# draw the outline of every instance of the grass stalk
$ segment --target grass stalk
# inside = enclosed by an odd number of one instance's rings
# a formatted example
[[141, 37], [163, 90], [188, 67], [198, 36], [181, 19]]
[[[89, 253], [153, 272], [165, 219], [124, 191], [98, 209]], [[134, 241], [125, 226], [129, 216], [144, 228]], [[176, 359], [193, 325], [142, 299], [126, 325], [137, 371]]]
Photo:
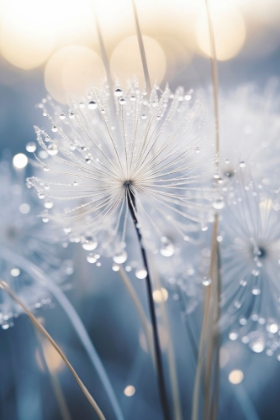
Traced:
[[147, 318], [144, 310], [140, 300], [133, 286], [132, 285], [130, 280], [125, 272], [122, 267], [123, 266], [120, 266], [119, 273], [121, 278], [131, 297], [139, 316], [142, 326], [147, 342], [148, 348], [152, 358], [154, 364], [155, 362], [154, 347], [152, 334], [151, 325]]
[[34, 329], [38, 344], [38, 349], [41, 361], [45, 371], [49, 374], [50, 379], [51, 383], [58, 406], [62, 419], [63, 420], [72, 420], [66, 401], [57, 376], [50, 366], [47, 358], [45, 354], [42, 337], [40, 335], [36, 327]]
[[16, 295], [9, 287], [8, 284], [1, 280], [0, 281], [0, 288], [6, 292], [23, 310], [29, 318], [34, 325], [43, 335], [50, 343], [60, 356], [65, 363], [71, 373], [84, 394], [87, 399], [98, 416], [99, 420], [106, 420], [102, 412], [94, 399], [87, 389], [75, 370], [69, 361], [60, 348], [54, 340], [28, 308], [25, 305]]
[[50, 277], [43, 273], [41, 269], [23, 256], [16, 253], [10, 249], [0, 244], [0, 251], [2, 258], [13, 263], [17, 260], [17, 266], [28, 273], [34, 281], [44, 287], [52, 294], [66, 314], [72, 326], [80, 340], [89, 358], [89, 359], [97, 373], [112, 407], [117, 420], [124, 420], [123, 414], [111, 383], [100, 358], [94, 346], [82, 321], [74, 307], [62, 291]]
[[138, 43], [141, 59], [142, 65], [145, 81], [147, 92], [149, 95], [151, 91], [151, 82], [147, 63], [147, 59], [144, 45], [143, 40], [143, 38], [140, 26], [137, 9], [135, 0], [132, 0], [133, 12], [135, 24], [136, 32]]

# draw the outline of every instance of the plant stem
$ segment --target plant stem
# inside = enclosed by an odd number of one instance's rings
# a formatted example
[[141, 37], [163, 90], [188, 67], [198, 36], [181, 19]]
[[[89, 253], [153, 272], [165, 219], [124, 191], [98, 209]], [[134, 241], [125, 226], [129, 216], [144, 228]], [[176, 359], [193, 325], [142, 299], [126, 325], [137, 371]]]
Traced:
[[129, 186], [127, 190], [128, 201], [128, 207], [133, 221], [137, 236], [143, 261], [144, 266], [147, 273], [145, 280], [146, 280], [146, 284], [148, 297], [148, 301], [152, 325], [155, 353], [155, 358], [157, 370], [157, 375], [159, 390], [160, 397], [162, 408], [165, 420], [170, 420], [169, 410], [166, 390], [163, 365], [161, 353], [159, 336], [156, 318], [155, 305], [154, 305], [152, 285], [151, 280], [147, 257], [146, 251], [142, 243], [142, 236], [139, 228], [137, 216], [136, 211], [136, 202], [134, 194], [131, 191]]
[[134, 18], [137, 37], [138, 43], [141, 59], [143, 70], [146, 85], [147, 93], [150, 94], [151, 90], [151, 84], [149, 72], [147, 63], [147, 59], [144, 45], [143, 40], [142, 32], [141, 31], [140, 26], [135, 0], [132, 0]]

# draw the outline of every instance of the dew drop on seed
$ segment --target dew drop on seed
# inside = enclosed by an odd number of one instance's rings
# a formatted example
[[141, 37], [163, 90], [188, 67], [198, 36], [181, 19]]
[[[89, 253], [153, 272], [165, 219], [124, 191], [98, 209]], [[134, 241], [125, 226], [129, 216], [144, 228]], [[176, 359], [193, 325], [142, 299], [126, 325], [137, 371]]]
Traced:
[[127, 253], [124, 251], [121, 252], [116, 254], [113, 258], [113, 259], [115, 263], [120, 264], [124, 263], [127, 259]]
[[55, 156], [58, 152], [58, 146], [55, 144], [54, 143], [50, 144], [47, 148], [48, 154], [52, 156]]
[[26, 148], [27, 152], [28, 152], [32, 153], [36, 151], [37, 145], [36, 147], [36, 143], [32, 142], [30, 142], [26, 144]]
[[90, 253], [87, 255], [87, 261], [92, 264], [96, 263], [97, 260], [94, 254]]
[[91, 100], [88, 104], [88, 108], [91, 109], [96, 109], [97, 107], [97, 106], [96, 102], [92, 101]]
[[44, 204], [44, 207], [48, 209], [51, 209], [53, 206], [53, 202], [51, 200], [47, 200]]
[[173, 255], [174, 253], [174, 246], [172, 242], [167, 238], [166, 237], [162, 237], [161, 240], [162, 244], [160, 250], [161, 255], [166, 256], [164, 257], [169, 257]]
[[83, 249], [88, 250], [86, 251], [91, 251], [97, 248], [98, 242], [91, 236], [87, 236], [83, 238], [83, 242], [82, 245]]
[[218, 210], [223, 208], [224, 206], [224, 200], [222, 198], [218, 198], [214, 200], [213, 203], [213, 208]]
[[147, 277], [147, 272], [145, 268], [140, 268], [135, 271], [135, 276], [139, 279], [143, 279]]
[[120, 97], [122, 94], [123, 93], [121, 89], [119, 88], [118, 87], [115, 91], [115, 96]]

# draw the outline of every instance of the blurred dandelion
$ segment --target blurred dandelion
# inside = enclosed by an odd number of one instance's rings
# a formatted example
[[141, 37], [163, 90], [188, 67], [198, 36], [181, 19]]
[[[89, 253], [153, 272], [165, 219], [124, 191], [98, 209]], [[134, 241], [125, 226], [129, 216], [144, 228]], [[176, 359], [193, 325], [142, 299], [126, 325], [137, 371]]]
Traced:
[[[63, 248], [57, 243], [55, 235], [55, 230], [46, 230], [37, 216], [36, 203], [31, 203], [24, 185], [22, 174], [15, 173], [8, 161], [4, 160], [0, 162], [0, 170], [1, 186], [0, 195], [2, 203], [9, 203], [9, 206], [1, 206], [0, 213], [0, 244], [5, 247], [12, 250], [16, 254], [23, 256], [31, 261], [43, 270], [48, 272], [56, 283], [66, 287], [68, 278], [73, 272], [73, 264], [71, 259], [67, 258], [63, 259]], [[29, 309], [35, 310], [45, 305], [50, 305], [51, 301], [49, 293], [43, 286], [36, 282], [23, 270], [18, 267], [16, 258], [13, 262], [5, 260], [2, 254], [0, 265], [1, 275], [22, 300]], [[14, 304], [8, 296], [1, 293], [0, 310], [0, 322], [3, 329], [9, 328], [13, 323], [13, 318], [18, 316], [20, 308]]]
[[264, 191], [261, 185], [256, 185], [252, 180], [245, 183], [240, 175], [229, 190], [228, 204], [221, 224], [224, 231], [224, 245], [221, 249], [224, 286], [222, 301], [224, 313], [222, 323], [225, 327], [230, 328], [229, 335], [231, 339], [240, 338], [243, 343], [248, 344], [251, 349], [257, 353], [261, 352], [267, 347], [273, 352], [279, 347], [274, 345], [277, 340], [279, 312], [279, 299], [280, 295], [279, 282], [280, 233], [279, 228], [279, 206], [278, 189], [271, 191]]

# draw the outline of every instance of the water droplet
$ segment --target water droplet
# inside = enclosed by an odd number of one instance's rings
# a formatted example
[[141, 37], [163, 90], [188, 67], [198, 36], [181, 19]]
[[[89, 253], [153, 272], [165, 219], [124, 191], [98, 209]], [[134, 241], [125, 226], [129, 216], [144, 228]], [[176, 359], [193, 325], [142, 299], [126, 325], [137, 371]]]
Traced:
[[197, 153], [200, 153], [200, 147], [197, 146], [195, 149], [196, 154]]
[[208, 230], [208, 226], [203, 224], [201, 226], [201, 230], [203, 231], [207, 231]]
[[46, 196], [42, 193], [38, 193], [38, 198], [40, 199], [44, 199], [45, 197]]
[[16, 268], [12, 268], [14, 269], [11, 269], [10, 274], [14, 277], [18, 277], [20, 274], [20, 269]]
[[120, 104], [123, 105], [126, 103], [125, 99], [124, 98], [120, 98], [119, 101]]
[[162, 255], [166, 257], [169, 257], [173, 255], [174, 253], [174, 246], [172, 242], [167, 238], [166, 237], [162, 237], [161, 239], [162, 245], [160, 249], [161, 256]]
[[145, 268], [138, 268], [135, 272], [135, 276], [139, 279], [143, 279], [147, 277], [147, 272]]
[[53, 206], [53, 201], [49, 200], [48, 200], [44, 203], [44, 207], [48, 209], [51, 209]]
[[120, 268], [118, 264], [113, 264], [112, 269], [112, 270], [116, 272], [120, 270]]
[[70, 112], [69, 113], [69, 118], [72, 119], [76, 116], [75, 115], [72, 111]]
[[58, 152], [58, 146], [54, 143], [50, 144], [47, 148], [48, 154], [52, 156], [55, 156]]
[[76, 181], [74, 181], [73, 184], [73, 186], [78, 186], [78, 182]]
[[97, 107], [97, 106], [96, 102], [92, 101], [91, 100], [88, 104], [88, 108], [91, 109], [96, 109]]
[[131, 95], [130, 99], [131, 101], [135, 101], [136, 99], [137, 98], [133, 95]]
[[49, 221], [48, 215], [46, 214], [42, 216], [42, 219], [43, 223], [48, 223]]
[[239, 164], [240, 167], [243, 168], [246, 166], [245, 162], [244, 161], [240, 161]]
[[66, 117], [64, 113], [61, 113], [59, 118], [62, 120], [64, 120]]
[[119, 88], [118, 87], [115, 91], [115, 96], [120, 97], [122, 94], [123, 93], [121, 89]]
[[258, 288], [253, 288], [252, 290], [252, 294], [256, 296], [261, 294], [261, 290]]
[[72, 229], [70, 227], [66, 227], [63, 229], [66, 234], [70, 233]]
[[57, 126], [53, 125], [52, 128], [53, 133], [54, 132], [58, 132], [58, 130]]
[[253, 352], [258, 353], [264, 352], [263, 351], [265, 347], [265, 341], [264, 337], [262, 333], [258, 331], [254, 331], [250, 333], [249, 334], [249, 340], [250, 338], [249, 346]]
[[211, 283], [211, 279], [208, 277], [204, 277], [202, 283], [204, 286], [209, 286]]
[[122, 251], [118, 253], [113, 257], [114, 262], [118, 264], [120, 264], [124, 263], [127, 259], [127, 253], [124, 251]]
[[213, 208], [218, 210], [224, 208], [224, 202], [223, 198], [218, 198], [214, 200], [213, 203]]
[[238, 333], [234, 331], [233, 331], [229, 333], [229, 339], [233, 341], [237, 340], [238, 336]]
[[83, 249], [88, 250], [86, 251], [91, 251], [97, 248], [98, 242], [91, 236], [87, 236], [82, 238], [82, 245]]
[[92, 264], [96, 263], [97, 260], [94, 254], [90, 253], [87, 255], [87, 261]]
[[37, 143], [31, 142], [30, 142], [26, 144], [26, 150], [31, 153], [35, 152], [37, 147], [36, 144]]
[[147, 119], [147, 115], [146, 114], [142, 114], [141, 118], [144, 120]]

